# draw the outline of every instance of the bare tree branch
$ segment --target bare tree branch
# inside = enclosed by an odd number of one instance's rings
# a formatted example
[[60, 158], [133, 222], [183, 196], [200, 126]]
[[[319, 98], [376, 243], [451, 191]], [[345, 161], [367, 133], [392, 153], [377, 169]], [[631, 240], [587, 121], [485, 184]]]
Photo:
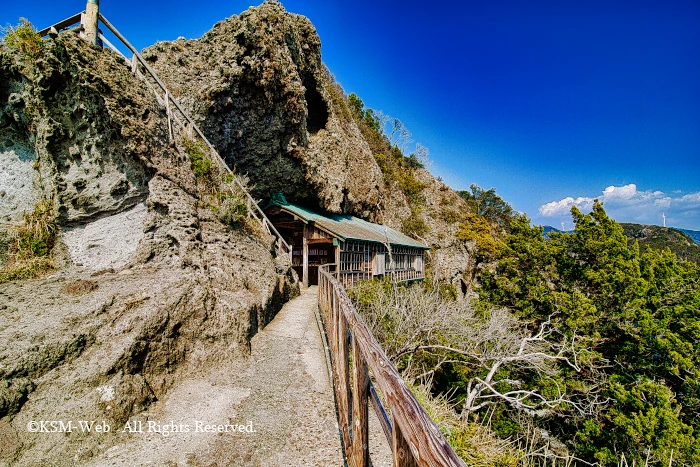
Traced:
[[[578, 356], [584, 349], [574, 334], [568, 337], [557, 330], [551, 316], [534, 331], [529, 331], [527, 323], [519, 322], [507, 309], [492, 309], [485, 317], [476, 313], [469, 301], [456, 301], [443, 298], [437, 288], [401, 287], [394, 283], [389, 287], [376, 287], [372, 292], [374, 299], [371, 307], [362, 311], [374, 334], [382, 343], [388, 356], [395, 364], [408, 363], [405, 370], [414, 381], [429, 378], [446, 365], [462, 365], [472, 376], [468, 379], [466, 394], [462, 407], [463, 417], [499, 402], [534, 416], [544, 416], [555, 410], [572, 410], [583, 415], [593, 414], [609, 401], [601, 399], [599, 389], [605, 383], [601, 372], [597, 371], [602, 362], [591, 362], [586, 359], [586, 372], [590, 375], [588, 383], [574, 393], [569, 393], [558, 381], [563, 367], [581, 374], [584, 369]], [[525, 387], [517, 375], [529, 373], [555, 390], [553, 396], [545, 396], [537, 387]]]

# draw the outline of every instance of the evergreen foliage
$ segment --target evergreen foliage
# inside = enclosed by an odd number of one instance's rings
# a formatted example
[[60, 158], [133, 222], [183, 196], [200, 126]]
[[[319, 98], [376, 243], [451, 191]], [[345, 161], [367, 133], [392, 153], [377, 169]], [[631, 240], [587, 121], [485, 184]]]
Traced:
[[[462, 424], [488, 420], [488, 428], [504, 439], [512, 440], [525, 456], [544, 456], [547, 465], [619, 465], [676, 466], [700, 465], [700, 313], [700, 265], [679, 259], [669, 250], [641, 250], [636, 243], [629, 244], [621, 225], [608, 217], [601, 203], [596, 201], [589, 215], [572, 208], [575, 229], [570, 233], [556, 232], [544, 239], [542, 227], [533, 227], [526, 216], [516, 214], [492, 192], [473, 187], [469, 194], [472, 208], [455, 236], [473, 245], [474, 256], [488, 267], [478, 268], [477, 300], [460, 302], [430, 286], [397, 287], [388, 283], [365, 283], [353, 292], [357, 306], [394, 363], [410, 378], [426, 386], [431, 394], [449, 405]], [[470, 455], [469, 440], [448, 436], [465, 460]], [[544, 465], [524, 458], [517, 465]], [[423, 393], [421, 402], [432, 407], [435, 403]]]
[[[637, 243], [629, 245], [622, 227], [607, 216], [601, 203], [596, 201], [591, 214], [583, 214], [575, 207], [571, 210], [576, 229], [571, 233], [551, 233], [549, 241], [543, 239], [541, 227], [531, 227], [526, 217], [518, 217], [511, 223], [510, 234], [503, 240], [495, 272], [484, 271], [481, 276], [480, 296], [483, 301], [512, 309], [521, 317], [538, 323], [553, 315], [559, 330], [590, 345], [590, 357], [606, 363], [603, 370], [610, 384], [601, 388], [608, 403], [594, 416], [567, 419], [560, 416], [539, 422], [551, 432], [564, 439], [577, 456], [606, 465], [619, 463], [623, 457], [643, 464], [649, 456], [651, 465], [668, 465], [671, 457], [681, 465], [697, 465], [700, 461], [699, 415], [700, 401], [700, 355], [696, 349], [700, 333], [700, 269], [697, 264], [680, 260], [671, 252], [651, 250], [641, 253]], [[568, 384], [575, 384], [583, 375], [570, 374]]]
[[494, 188], [486, 190], [473, 183], [468, 191], [460, 191], [459, 194], [466, 202], [471, 214], [483, 218], [490, 223], [496, 225], [501, 229], [505, 231], [509, 231], [510, 222], [516, 213], [510, 205], [497, 194]]
[[[402, 221], [401, 230], [408, 235], [420, 237], [429, 232], [429, 228], [423, 219], [422, 215], [426, 202], [423, 192], [427, 185], [419, 181], [416, 176], [416, 170], [424, 167], [423, 161], [427, 156], [427, 149], [416, 144], [416, 150], [407, 157], [399, 146], [398, 141], [407, 142], [409, 133], [397, 119], [393, 119], [395, 132], [402, 130], [403, 140], [400, 134], [394, 145], [389, 136], [384, 133], [384, 126], [388, 116], [383, 120], [381, 113], [365, 107], [363, 102], [356, 94], [352, 93], [347, 98], [347, 107], [351, 116], [358, 126], [374, 155], [375, 160], [383, 174], [385, 183], [390, 186], [397, 185], [406, 198], [411, 214]], [[333, 88], [331, 95], [335, 102], [338, 98], [338, 89]]]
[[621, 223], [630, 245], [635, 242], [639, 242], [640, 250], [643, 252], [649, 249], [661, 250], [670, 249], [678, 258], [693, 261], [700, 264], [700, 245], [696, 244], [692, 238], [686, 233], [680, 230], [658, 226], [627, 223]]

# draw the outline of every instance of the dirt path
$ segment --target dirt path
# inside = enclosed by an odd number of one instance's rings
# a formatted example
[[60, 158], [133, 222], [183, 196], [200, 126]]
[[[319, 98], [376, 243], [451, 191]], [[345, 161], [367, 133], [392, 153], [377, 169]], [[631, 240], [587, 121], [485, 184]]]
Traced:
[[[103, 452], [91, 465], [238, 466], [343, 466], [343, 461], [331, 386], [329, 382], [322, 341], [316, 322], [317, 292], [315, 286], [303, 292], [301, 296], [287, 303], [272, 322], [252, 339], [251, 358], [213, 371], [203, 369], [201, 375], [181, 383], [168, 397], [151, 408], [142, 421], [143, 433], [126, 433], [124, 442]], [[168, 435], [148, 432], [147, 421], [163, 425], [188, 425], [190, 432], [175, 432]], [[243, 432], [197, 432], [197, 421], [210, 425], [243, 425]]]
[[288, 303], [265, 329], [253, 338], [251, 367], [241, 380], [251, 382], [251, 396], [243, 402], [239, 410], [240, 418], [253, 421], [258, 428], [257, 436], [236, 437], [223, 444], [237, 455], [226, 459], [246, 461], [245, 465], [264, 466], [342, 466], [343, 462], [332, 391], [328, 376], [323, 346], [315, 316], [317, 305], [317, 288], [313, 287], [304, 291], [301, 296]]

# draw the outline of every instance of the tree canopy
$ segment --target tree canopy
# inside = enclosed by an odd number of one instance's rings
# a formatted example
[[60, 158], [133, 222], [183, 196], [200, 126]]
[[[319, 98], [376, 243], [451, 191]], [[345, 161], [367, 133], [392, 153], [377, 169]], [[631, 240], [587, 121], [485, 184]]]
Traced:
[[[496, 268], [481, 274], [480, 298], [485, 302], [510, 308], [522, 318], [538, 323], [551, 317], [559, 330], [588, 344], [593, 353], [587, 357], [598, 359], [608, 384], [601, 388], [608, 402], [596, 416], [569, 419], [555, 418], [539, 422], [565, 440], [578, 456], [605, 464], [620, 462], [621, 455], [643, 462], [649, 457], [654, 464], [668, 465], [672, 455], [675, 462], [696, 465], [700, 462], [699, 410], [700, 406], [700, 350], [697, 345], [700, 334], [700, 269], [697, 264], [679, 260], [669, 251], [649, 250], [641, 254], [637, 244], [629, 245], [621, 226], [608, 217], [601, 203], [596, 201], [590, 214], [583, 214], [575, 207], [571, 210], [575, 228], [572, 233], [552, 233], [549, 240], [543, 239], [541, 227], [531, 227], [526, 217], [516, 217], [511, 224], [510, 234], [503, 240]], [[572, 374], [567, 384], [572, 385], [584, 375]]]

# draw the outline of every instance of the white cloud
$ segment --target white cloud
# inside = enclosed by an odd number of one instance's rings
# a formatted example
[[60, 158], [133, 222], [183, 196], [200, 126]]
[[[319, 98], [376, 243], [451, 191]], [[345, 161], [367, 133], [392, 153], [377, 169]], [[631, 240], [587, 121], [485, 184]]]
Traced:
[[679, 203], [688, 204], [693, 204], [697, 207], [700, 203], [700, 192], [696, 192], [696, 193], [687, 194], [683, 196], [677, 200]]
[[589, 209], [593, 206], [594, 198], [584, 197], [578, 197], [575, 199], [572, 197], [568, 197], [558, 201], [553, 201], [540, 206], [539, 211], [541, 215], [546, 217], [568, 215], [572, 206], [576, 205], [579, 209]]
[[571, 197], [567, 197], [558, 202], [554, 201], [540, 206], [539, 211], [541, 215], [546, 216], [552, 216], [564, 214], [568, 213], [571, 207], [574, 203], [574, 199]]
[[663, 198], [655, 199], [654, 201], [654, 205], [658, 207], [665, 208], [669, 208], [671, 204], [672, 198], [668, 197], [661, 197]]
[[623, 186], [619, 187], [611, 186], [607, 187], [603, 192], [603, 199], [607, 200], [620, 199], [627, 200], [633, 198], [637, 192], [637, 188], [635, 184], [630, 184]]
[[577, 197], [570, 196], [558, 201], [554, 201], [541, 205], [538, 213], [543, 217], [557, 217], [561, 218], [568, 217], [571, 207], [576, 206], [584, 212], [591, 210], [595, 198], [603, 202], [607, 213], [613, 218], [620, 222], [631, 222], [647, 224], [659, 224], [663, 222], [662, 213], [666, 216], [668, 226], [675, 226], [683, 228], [700, 229], [700, 219], [698, 215], [700, 208], [700, 192], [685, 193], [674, 191], [671, 195], [658, 190], [651, 190], [639, 191], [635, 183], [622, 186], [610, 186], [604, 189], [598, 197], [581, 196]]

